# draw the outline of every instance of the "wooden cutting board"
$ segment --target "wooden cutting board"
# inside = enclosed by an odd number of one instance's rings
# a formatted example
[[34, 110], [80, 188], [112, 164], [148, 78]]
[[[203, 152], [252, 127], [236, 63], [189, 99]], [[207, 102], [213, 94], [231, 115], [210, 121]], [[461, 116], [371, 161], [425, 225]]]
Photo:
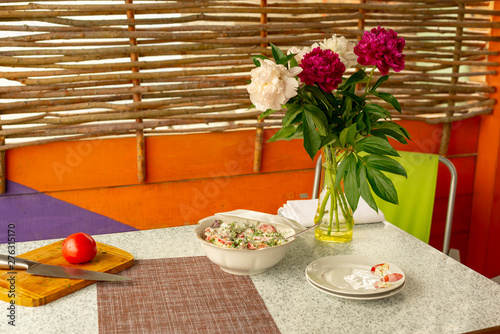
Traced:
[[[8, 274], [13, 271], [0, 269], [0, 299], [9, 303], [13, 299], [11, 290], [13, 290], [15, 295], [14, 299], [16, 305], [35, 307], [47, 304], [53, 301], [85, 287], [97, 282], [95, 281], [50, 277], [27, 274], [24, 270], [15, 270], [16, 274]], [[72, 264], [68, 262], [63, 258], [61, 250], [63, 240], [45, 246], [16, 256], [46, 264], [56, 265], [115, 274], [133, 266], [134, 260], [132, 255], [122, 250], [112, 246], [97, 242], [97, 253], [94, 259], [88, 263], [80, 264]], [[6, 280], [13, 276], [16, 282], [12, 285]], [[127, 285], [128, 283], [118, 282], [115, 284], [120, 284]]]

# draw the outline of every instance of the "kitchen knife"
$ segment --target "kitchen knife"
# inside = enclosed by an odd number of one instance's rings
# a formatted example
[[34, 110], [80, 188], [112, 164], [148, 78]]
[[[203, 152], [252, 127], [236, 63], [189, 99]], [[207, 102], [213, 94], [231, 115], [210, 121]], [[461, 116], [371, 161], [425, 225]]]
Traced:
[[37, 262], [20, 258], [18, 257], [8, 256], [0, 254], [0, 269], [16, 270], [26, 270], [27, 273], [35, 275], [64, 278], [78, 279], [100, 281], [131, 281], [131, 279], [126, 277], [105, 273], [75, 268], [44, 264]]

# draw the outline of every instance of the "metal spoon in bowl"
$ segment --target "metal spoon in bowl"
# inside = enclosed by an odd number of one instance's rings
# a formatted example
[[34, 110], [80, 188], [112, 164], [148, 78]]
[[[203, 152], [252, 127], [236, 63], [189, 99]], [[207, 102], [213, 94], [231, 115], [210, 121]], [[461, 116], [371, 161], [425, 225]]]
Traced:
[[284, 240], [286, 240], [297, 237], [298, 236], [305, 233], [318, 226], [321, 223], [318, 223], [306, 229], [295, 234], [284, 238]]

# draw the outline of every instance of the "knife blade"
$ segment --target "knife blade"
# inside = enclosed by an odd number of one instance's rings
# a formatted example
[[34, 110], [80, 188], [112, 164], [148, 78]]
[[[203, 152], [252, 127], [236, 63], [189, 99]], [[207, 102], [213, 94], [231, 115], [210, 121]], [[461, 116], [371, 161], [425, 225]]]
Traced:
[[110, 281], [114, 282], [125, 281], [131, 281], [130, 278], [117, 275], [81, 269], [68, 267], [44, 264], [37, 262], [17, 257], [0, 254], [0, 269], [19, 270], [26, 270], [27, 273], [35, 275], [64, 278], [78, 279], [98, 281]]

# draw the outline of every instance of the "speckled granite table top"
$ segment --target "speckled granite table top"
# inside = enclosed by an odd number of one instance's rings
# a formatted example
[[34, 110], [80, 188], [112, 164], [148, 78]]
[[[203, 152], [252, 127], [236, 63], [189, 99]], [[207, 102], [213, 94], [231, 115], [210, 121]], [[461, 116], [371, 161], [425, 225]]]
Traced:
[[[309, 232], [292, 243], [285, 259], [266, 273], [251, 278], [281, 333], [464, 333], [500, 325], [500, 285], [490, 280], [390, 224], [386, 222], [355, 226], [353, 241], [345, 244], [324, 244], [315, 240], [313, 232]], [[376, 300], [356, 300], [342, 299], [322, 293], [310, 286], [304, 275], [305, 268], [311, 262], [321, 257], [342, 254], [351, 254], [375, 258], [396, 264], [405, 271], [407, 284], [401, 292], [388, 298]], [[59, 333], [98, 333], [97, 287], [93, 285], [44, 306], [34, 308], [16, 307], [16, 327], [7, 325], [7, 302], [0, 305], [0, 333]], [[132, 253], [136, 259], [144, 259], [203, 256], [203, 251], [194, 233], [194, 226], [181, 227], [95, 236], [96, 241], [109, 244]], [[48, 244], [55, 240], [17, 243], [17, 254]], [[6, 244], [1, 244], [0, 252], [5, 252]]]

